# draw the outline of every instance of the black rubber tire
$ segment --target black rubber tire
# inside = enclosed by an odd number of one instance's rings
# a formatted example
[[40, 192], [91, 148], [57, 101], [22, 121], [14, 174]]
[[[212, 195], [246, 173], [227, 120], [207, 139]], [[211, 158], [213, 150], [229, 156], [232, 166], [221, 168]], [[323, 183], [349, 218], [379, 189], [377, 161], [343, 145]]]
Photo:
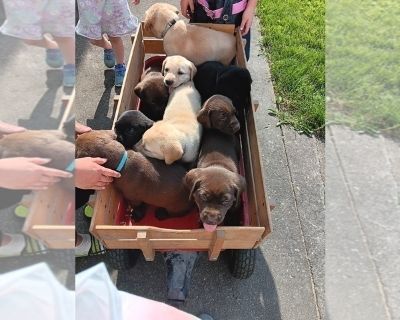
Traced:
[[134, 267], [139, 256], [140, 252], [140, 250], [127, 249], [107, 249], [105, 255], [106, 261], [108, 265], [114, 269], [123, 271], [124, 270], [128, 270]]
[[246, 279], [250, 277], [253, 273], [255, 268], [256, 258], [256, 251], [253, 249], [238, 249], [234, 250], [228, 250], [228, 254], [229, 264], [230, 271], [233, 277], [239, 279]]

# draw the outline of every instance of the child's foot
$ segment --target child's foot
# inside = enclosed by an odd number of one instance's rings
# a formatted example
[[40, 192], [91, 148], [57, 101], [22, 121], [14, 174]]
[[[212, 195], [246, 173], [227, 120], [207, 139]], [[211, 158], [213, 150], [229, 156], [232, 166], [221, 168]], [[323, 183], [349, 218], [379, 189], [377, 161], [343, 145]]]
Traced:
[[50, 68], [58, 68], [62, 67], [64, 63], [62, 54], [60, 50], [58, 49], [46, 49], [46, 62]]
[[121, 87], [123, 83], [124, 78], [126, 70], [125, 64], [118, 64], [116, 65], [115, 66], [115, 86], [117, 87]]
[[113, 49], [104, 49], [104, 62], [105, 66], [109, 68], [113, 68], [115, 65], [115, 57]]
[[66, 87], [73, 87], [75, 84], [75, 65], [73, 64], [66, 64], [68, 65], [64, 65], [63, 74], [63, 85]]

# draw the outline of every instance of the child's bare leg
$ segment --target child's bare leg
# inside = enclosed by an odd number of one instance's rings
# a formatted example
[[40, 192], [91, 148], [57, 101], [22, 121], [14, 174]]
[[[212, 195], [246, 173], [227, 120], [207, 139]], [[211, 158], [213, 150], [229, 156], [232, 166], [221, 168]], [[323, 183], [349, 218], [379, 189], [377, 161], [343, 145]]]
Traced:
[[37, 40], [23, 40], [26, 44], [34, 46], [41, 47], [49, 49], [57, 49], [59, 48], [57, 42], [56, 42], [47, 36], [45, 35], [44, 34], [43, 39]]
[[63, 69], [63, 85], [66, 87], [73, 87], [75, 84], [76, 75], [75, 77], [75, 37], [54, 37], [54, 39], [57, 43], [63, 55], [65, 63]]
[[65, 64], [70, 64], [74, 65], [75, 63], [75, 41], [74, 37], [54, 37], [54, 39], [57, 43], [60, 49], [63, 54], [65, 60]]
[[124, 62], [124, 46], [121, 37], [109, 37], [109, 39], [110, 41], [115, 54], [117, 64], [123, 64]]
[[101, 40], [95, 40], [89, 39], [90, 43], [96, 46], [100, 47], [104, 49], [112, 49], [112, 46], [110, 42], [104, 34], [103, 37]]

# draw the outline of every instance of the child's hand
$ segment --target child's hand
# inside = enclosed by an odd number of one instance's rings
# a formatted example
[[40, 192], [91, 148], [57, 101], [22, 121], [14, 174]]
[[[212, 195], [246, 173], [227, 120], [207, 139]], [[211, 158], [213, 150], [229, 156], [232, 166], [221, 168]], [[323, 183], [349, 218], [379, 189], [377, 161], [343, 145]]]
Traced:
[[243, 12], [242, 21], [240, 27], [240, 29], [242, 36], [246, 35], [249, 31], [252, 25], [253, 20], [255, 12], [255, 9], [249, 7]]
[[30, 158], [18, 157], [16, 158], [10, 158], [0, 159], [0, 172], [1, 176], [0, 187], [15, 190], [43, 190], [58, 182], [63, 178], [70, 178], [74, 176], [71, 173], [43, 166], [51, 161], [51, 159], [37, 158]]
[[135, 5], [136, 5], [140, 4], [140, 0], [132, 0], [132, 4]]
[[0, 121], [0, 137], [7, 134], [10, 134], [19, 132], [26, 131], [26, 129], [22, 127], [17, 126], [6, 123], [2, 121]]
[[113, 182], [114, 178], [118, 178], [122, 176], [119, 172], [106, 168], [102, 166], [107, 160], [102, 158], [93, 158], [87, 157], [85, 158], [80, 158], [75, 160], [75, 186], [81, 189], [88, 189], [101, 190], [105, 189], [107, 185]]
[[180, 3], [181, 7], [181, 11], [182, 15], [189, 19], [191, 18], [190, 16], [194, 11], [194, 0], [181, 0]]

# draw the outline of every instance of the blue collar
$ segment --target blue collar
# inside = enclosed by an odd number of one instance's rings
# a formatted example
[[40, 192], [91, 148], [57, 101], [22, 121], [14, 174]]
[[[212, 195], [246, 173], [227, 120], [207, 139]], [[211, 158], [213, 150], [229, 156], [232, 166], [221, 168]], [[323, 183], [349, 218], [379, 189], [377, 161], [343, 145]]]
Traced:
[[121, 172], [124, 167], [126, 163], [128, 158], [128, 154], [127, 151], [125, 151], [116, 169], [114, 169], [118, 172]]
[[73, 160], [65, 169], [65, 171], [73, 173], [72, 172], [74, 171], [75, 167], [75, 160]]

